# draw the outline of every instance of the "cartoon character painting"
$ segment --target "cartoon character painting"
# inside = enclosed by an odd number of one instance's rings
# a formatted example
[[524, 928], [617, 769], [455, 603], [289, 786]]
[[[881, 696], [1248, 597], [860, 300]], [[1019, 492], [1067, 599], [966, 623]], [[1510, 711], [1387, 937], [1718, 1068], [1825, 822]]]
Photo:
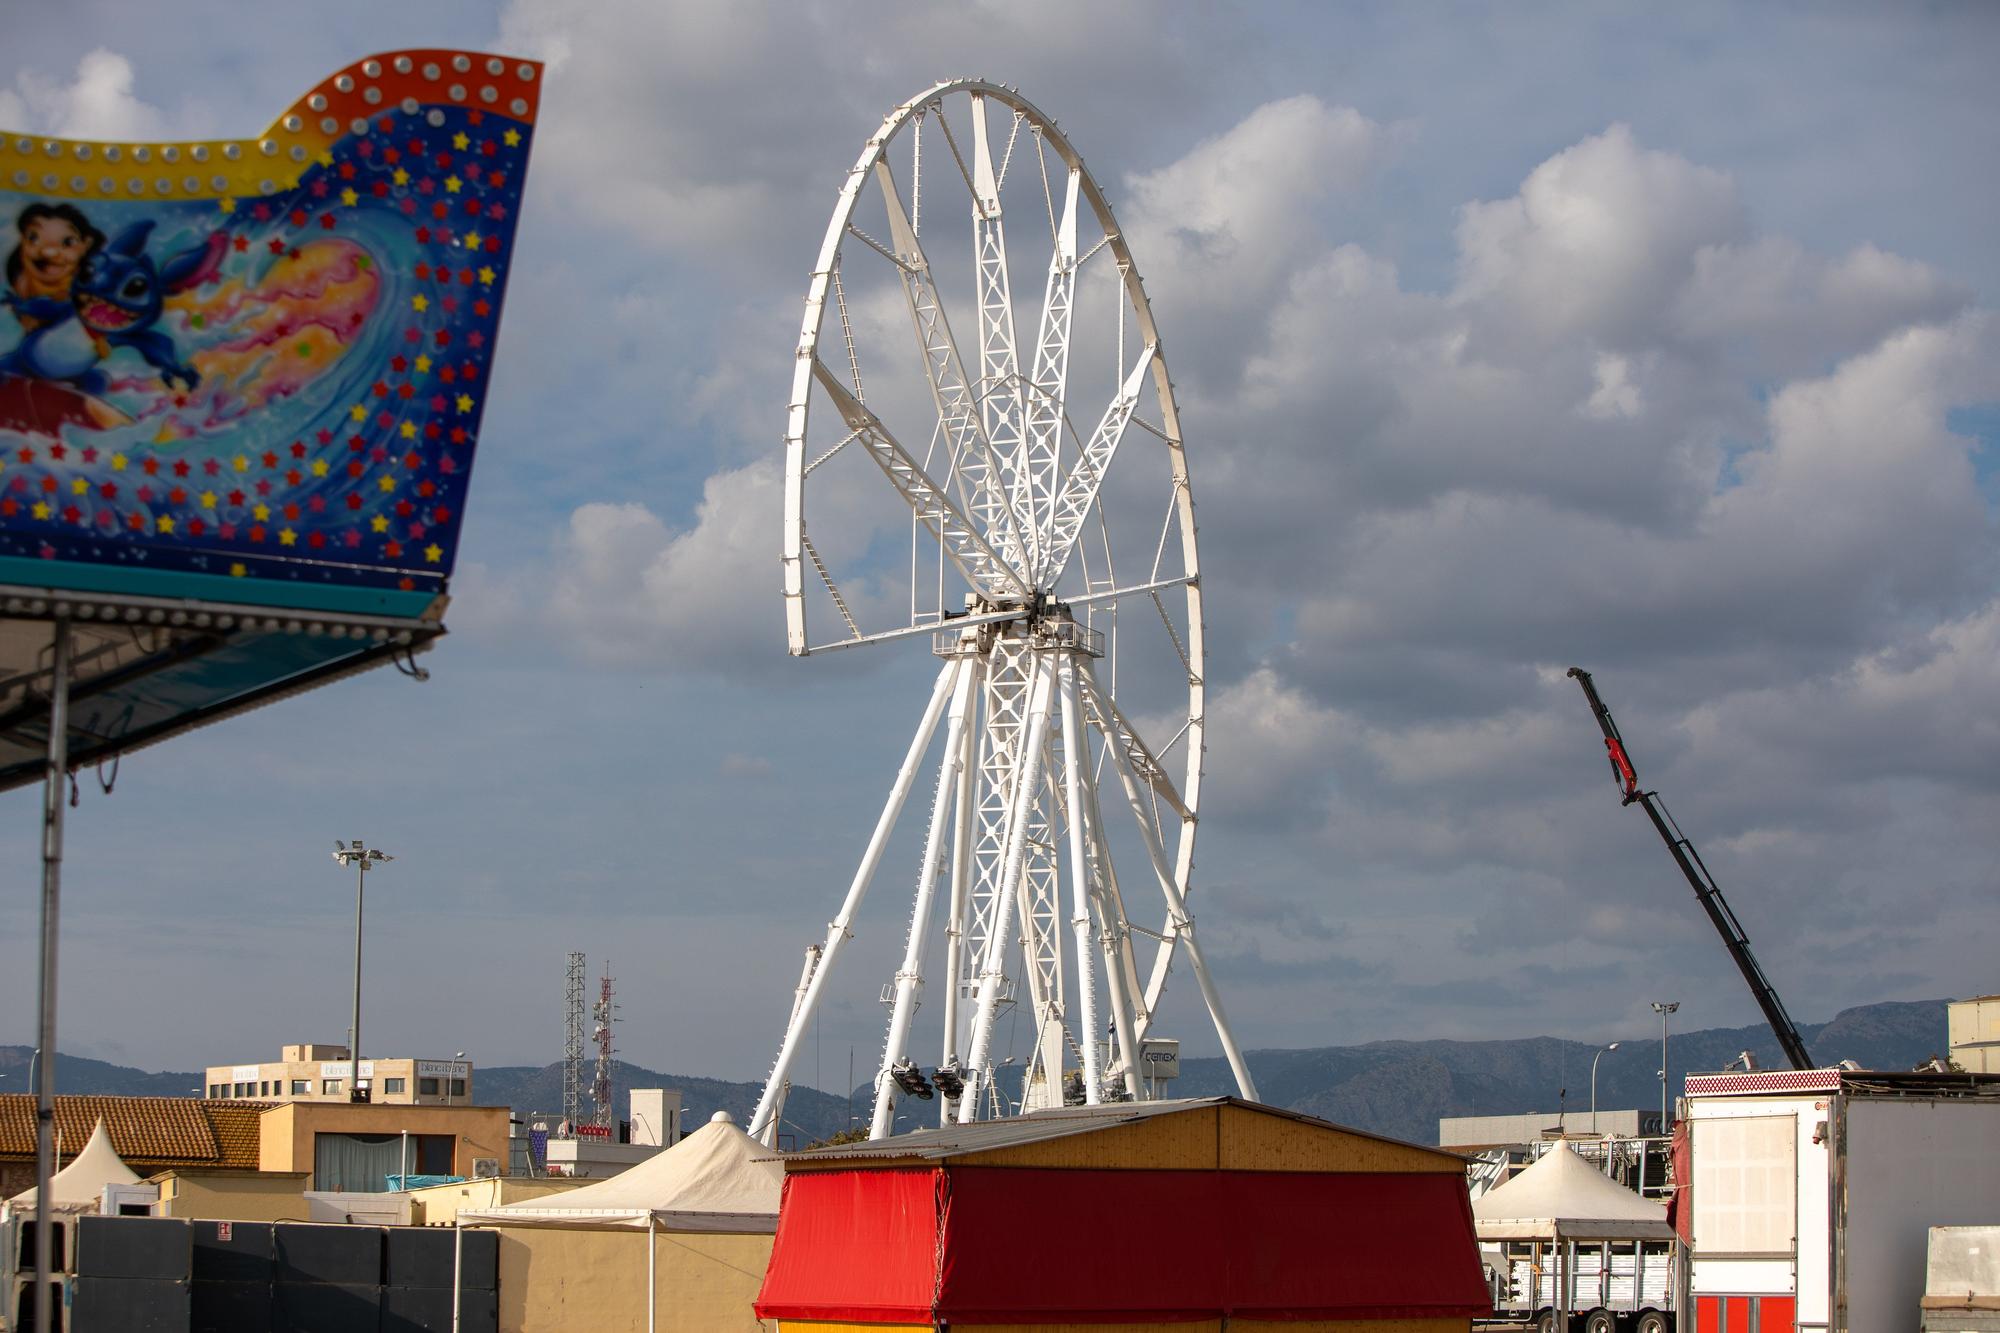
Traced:
[[0, 372], [68, 383], [84, 394], [102, 395], [109, 383], [99, 364], [118, 348], [132, 348], [158, 370], [165, 385], [194, 388], [200, 374], [179, 359], [171, 338], [157, 328], [167, 294], [187, 289], [213, 270], [217, 249], [207, 243], [177, 254], [158, 267], [144, 251], [154, 223], [145, 219], [129, 225], [107, 244], [90, 249], [76, 266], [66, 301], [45, 294], [24, 298], [9, 290], [9, 304], [34, 325], [14, 350], [0, 360]]
[[24, 208], [16, 221], [20, 240], [6, 260], [6, 291], [0, 295], [13, 309], [28, 332], [53, 318], [59, 318], [69, 303], [71, 286], [79, 266], [106, 238], [73, 204], [35, 202]]

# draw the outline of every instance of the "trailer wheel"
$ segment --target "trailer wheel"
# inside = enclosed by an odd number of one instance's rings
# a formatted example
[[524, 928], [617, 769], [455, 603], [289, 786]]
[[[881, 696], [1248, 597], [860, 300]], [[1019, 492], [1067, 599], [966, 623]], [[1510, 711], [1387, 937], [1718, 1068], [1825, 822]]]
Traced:
[[1557, 1314], [1551, 1309], [1544, 1309], [1535, 1316], [1533, 1325], [1534, 1333], [1564, 1333], [1563, 1322]]
[[1584, 1318], [1582, 1324], [1583, 1333], [1616, 1333], [1616, 1319], [1609, 1310], [1598, 1308], [1590, 1311]]
[[1647, 1310], [1640, 1314], [1634, 1327], [1633, 1333], [1672, 1333], [1673, 1324], [1670, 1316], [1658, 1310]]

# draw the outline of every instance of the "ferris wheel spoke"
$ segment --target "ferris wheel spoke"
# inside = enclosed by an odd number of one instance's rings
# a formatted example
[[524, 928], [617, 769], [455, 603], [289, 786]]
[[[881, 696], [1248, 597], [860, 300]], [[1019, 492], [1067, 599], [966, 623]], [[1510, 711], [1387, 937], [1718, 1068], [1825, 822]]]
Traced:
[[944, 431], [960, 500], [982, 523], [981, 533], [1020, 562], [1023, 549], [1019, 518], [1008, 495], [1003, 460], [996, 454], [946, 314], [930, 262], [905, 209], [887, 160], [878, 159], [873, 169], [888, 218], [890, 240], [933, 401]]
[[1023, 543], [1020, 552], [1024, 569], [1032, 569], [1037, 559], [1038, 523], [1023, 464], [1025, 407], [1019, 377], [1017, 342], [1000, 191], [1000, 174], [994, 168], [987, 123], [987, 99], [977, 93], [971, 96], [973, 162], [971, 175], [980, 359], [980, 375], [976, 388], [984, 431], [1003, 476]]
[[1194, 814], [1185, 804], [1166, 770], [1108, 694], [1098, 687], [1095, 677], [1085, 673], [1084, 699], [1089, 720], [1113, 745], [1113, 750], [1124, 757], [1146, 785], [1183, 820], [1193, 820]]
[[1153, 368], [1158, 344], [1149, 341], [1103, 414], [1090, 439], [1083, 445], [1055, 501], [1043, 566], [1037, 572], [1037, 581], [1044, 586], [1053, 586], [1065, 568], [1074, 543], [1100, 493], [1102, 483], [1133, 414], [1146, 379]]
[[970, 583], [991, 593], [1027, 596], [1029, 590], [1014, 568], [992, 549], [953, 500], [893, 436], [874, 413], [855, 397], [824, 362], [814, 357], [814, 374], [857, 441], [862, 445]]
[[[1081, 171], [1072, 167], [1067, 174], [1062, 217], [1054, 227], [1054, 245], [1047, 278], [1031, 382], [1023, 467], [1027, 512], [1039, 534], [1051, 518], [1058, 477], [1060, 442], [1065, 419], [1066, 394], [1076, 271], [1076, 207]], [[1037, 550], [1038, 568], [1048, 552]], [[1051, 550], [1059, 534], [1050, 534]]]

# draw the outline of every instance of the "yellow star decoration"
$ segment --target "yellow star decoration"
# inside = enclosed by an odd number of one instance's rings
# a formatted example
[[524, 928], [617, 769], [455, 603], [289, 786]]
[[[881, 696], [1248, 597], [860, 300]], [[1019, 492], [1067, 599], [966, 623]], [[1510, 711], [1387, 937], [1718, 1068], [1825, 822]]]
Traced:
[[262, 503], [253, 506], [252, 512], [255, 519], [260, 522], [268, 520], [270, 515], [269, 507]]
[[503, 136], [503, 141], [507, 147], [513, 147], [518, 146], [520, 139], [519, 131], [509, 128]]
[[118, 471], [122, 471], [126, 468], [128, 460], [122, 453], [114, 453], [111, 460], [111, 464], [114, 470]]
[[279, 536], [282, 546], [292, 546], [296, 544], [297, 534], [293, 529], [287, 527], [280, 530]]
[[340, 197], [342, 204], [349, 207], [354, 207], [358, 201], [358, 193], [350, 187], [342, 190]]
[[477, 250], [481, 242], [481, 238], [476, 231], [468, 231], [463, 238], [463, 245], [468, 250]]
[[374, 532], [381, 533], [388, 531], [389, 521], [386, 516], [377, 515], [371, 521], [371, 527]]
[[356, 422], [360, 422], [366, 420], [367, 410], [365, 406], [360, 404], [356, 404], [349, 409], [351, 418]]
[[400, 433], [402, 438], [412, 440], [416, 438], [417, 431], [414, 422], [404, 421], [400, 427]]
[[440, 563], [442, 554], [442, 548], [434, 543], [424, 548], [424, 554], [427, 561], [431, 563]]
[[325, 168], [333, 166], [333, 158], [330, 152], [323, 151], [317, 155], [316, 160], [321, 167]]
[[455, 175], [446, 177], [444, 184], [448, 192], [455, 194], [460, 192], [462, 185], [462, 181]]
[[417, 373], [421, 374], [429, 372], [432, 362], [428, 356], [420, 354], [415, 358], [414, 366]]
[[392, 174], [392, 180], [395, 185], [400, 186], [406, 185], [408, 181], [408, 174], [405, 169], [398, 167]]
[[213, 491], [204, 491], [200, 497], [200, 506], [205, 509], [214, 509], [219, 499]]
[[225, 197], [219, 201], [218, 207], [221, 212], [225, 214], [230, 214], [234, 212], [236, 206], [233, 198]]
[[238, 455], [233, 459], [232, 464], [234, 470], [239, 473], [247, 472], [249, 465], [249, 460], [242, 455]]
[[238, 562], [231, 564], [229, 572], [232, 577], [243, 577], [247, 575], [247, 567], [242, 563]]
[[391, 476], [385, 475], [378, 480], [378, 488], [385, 493], [393, 492], [396, 485], [395, 479]]
[[459, 151], [465, 151], [469, 146], [469, 138], [465, 133], [461, 132], [454, 136], [453, 141], [454, 148]]
[[474, 400], [469, 394], [459, 394], [456, 400], [456, 405], [458, 413], [467, 413], [471, 411], [474, 405]]
[[172, 534], [176, 525], [174, 521], [170, 516], [161, 516], [156, 521], [155, 526], [157, 531], [162, 534]]
[[419, 294], [412, 297], [411, 301], [412, 309], [418, 312], [423, 312], [427, 310], [429, 304], [428, 299], [423, 295]]
[[33, 516], [39, 520], [45, 520], [49, 518], [51, 512], [48, 503], [37, 501], [32, 508]]
[[89, 487], [88, 481], [82, 478], [77, 478], [72, 481], [71, 486], [72, 493], [78, 495], [87, 494]]
[[318, 459], [313, 462], [311, 466], [312, 475], [316, 477], [323, 477], [328, 474], [329, 466], [325, 459]]

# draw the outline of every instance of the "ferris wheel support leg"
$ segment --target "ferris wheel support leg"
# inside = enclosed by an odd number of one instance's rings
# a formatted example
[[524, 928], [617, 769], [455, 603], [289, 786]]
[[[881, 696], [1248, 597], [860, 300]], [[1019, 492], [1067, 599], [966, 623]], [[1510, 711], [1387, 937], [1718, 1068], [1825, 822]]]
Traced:
[[1102, 1100], [1097, 1041], [1096, 991], [1094, 987], [1089, 912], [1089, 880], [1084, 845], [1084, 816], [1081, 798], [1082, 772], [1089, 762], [1088, 740], [1079, 722], [1073, 661], [1066, 665], [1061, 679], [1060, 698], [1064, 771], [1064, 807], [1066, 814], [1073, 907], [1071, 923], [1075, 942], [1079, 988], [1081, 1055], [1087, 1105], [1097, 1105]]
[[[967, 725], [962, 738], [955, 807], [951, 897], [947, 935], [946, 985], [941, 1064], [950, 1064], [958, 1059], [959, 1006], [964, 964], [966, 919], [971, 893], [970, 865], [974, 808], [974, 780], [977, 728]], [[982, 657], [972, 662], [974, 700], [984, 691], [985, 661]], [[940, 1125], [951, 1123], [958, 1099], [940, 1096]]]
[[1092, 773], [1083, 774], [1083, 797], [1089, 823], [1088, 834], [1107, 882], [1091, 884], [1103, 929], [1100, 944], [1119, 1055], [1100, 1073], [1100, 1079], [1123, 1077], [1126, 1092], [1135, 1100], [1146, 1100], [1146, 1087], [1139, 1077], [1137, 1053], [1143, 1034], [1138, 1015], [1143, 1012], [1121, 893], [1117, 889], [1115, 868], [1103, 837], [1104, 823]]
[[1010, 810], [1001, 881], [996, 894], [996, 920], [987, 942], [968, 1064], [968, 1095], [960, 1102], [958, 1123], [972, 1123], [980, 1095], [990, 1083], [986, 1076], [993, 1025], [1004, 974], [1004, 955], [1010, 931], [1015, 887], [1023, 873], [1030, 808], [1037, 795], [1040, 764], [1050, 721], [1053, 665], [1037, 653], [1031, 659], [1032, 676], [1027, 711], [1028, 730], [1013, 806]]
[[957, 773], [963, 757], [963, 737], [976, 675], [975, 658], [961, 655], [950, 663], [955, 678], [946, 728], [946, 736], [903, 961], [897, 976], [892, 1014], [880, 1068], [875, 1081], [876, 1096], [870, 1139], [887, 1138], [893, 1126], [896, 1090], [889, 1071], [907, 1052], [909, 1032], [922, 979], [922, 954], [929, 929], [946, 823], [951, 818]]
[[805, 1032], [809, 1028], [826, 980], [845, 940], [849, 937], [852, 919], [861, 904], [951, 694], [958, 663], [952, 660], [944, 666], [848, 892], [828, 932], [819, 963], [808, 985], [806, 995], [795, 1008], [748, 1132], [753, 1137], [773, 1144], [776, 1131], [775, 1111]]
[[1184, 944], [1198, 984], [1242, 1096], [1257, 1101], [1255, 1085], [1226, 1016], [1220, 996], [1197, 939], [1193, 921], [1187, 911], [1185, 900], [1151, 819], [1141, 784], [1117, 727], [1108, 725], [1102, 732], [1142, 836], [1179, 939]]

